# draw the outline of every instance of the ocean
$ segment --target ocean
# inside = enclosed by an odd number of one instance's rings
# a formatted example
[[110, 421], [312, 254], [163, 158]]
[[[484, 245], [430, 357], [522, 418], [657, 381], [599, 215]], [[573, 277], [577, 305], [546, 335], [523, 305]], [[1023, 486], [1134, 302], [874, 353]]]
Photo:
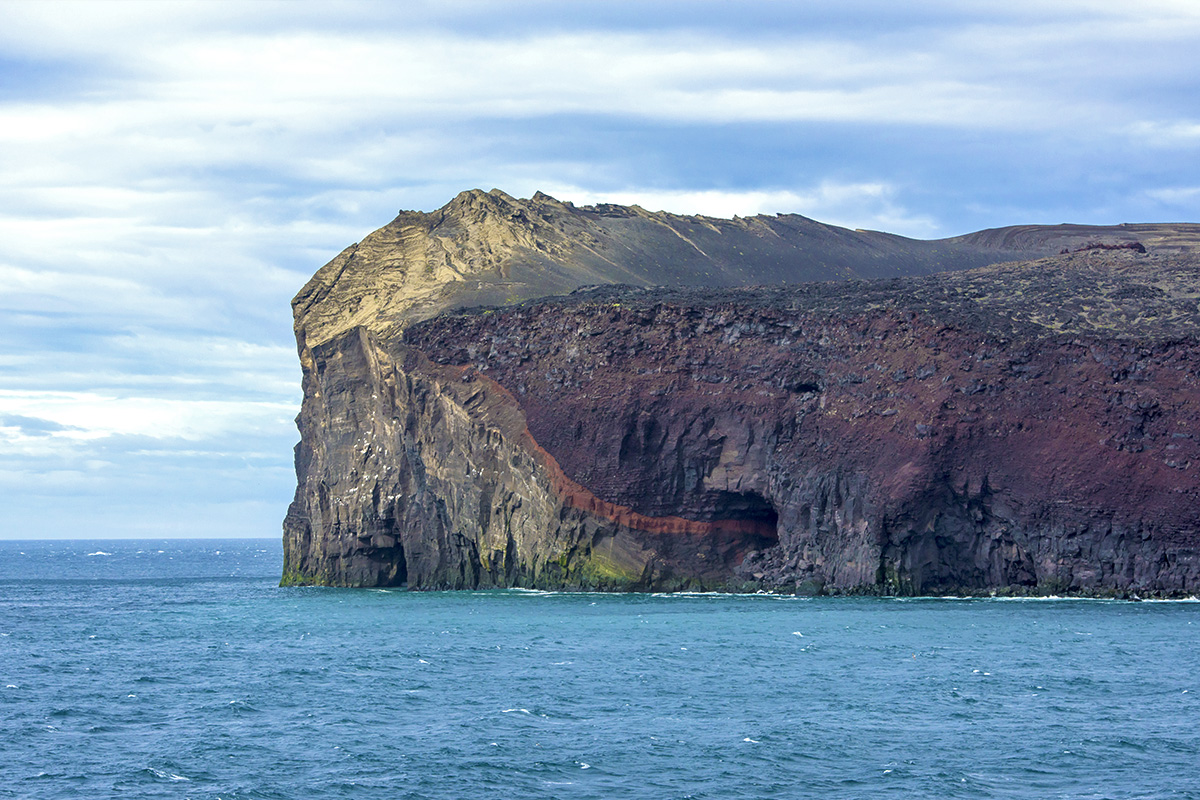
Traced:
[[516, 590], [454, 593], [278, 587], [282, 547], [273, 540], [0, 542], [0, 798], [423, 798], [1200, 798], [1200, 603], [1079, 600], [921, 599], [547, 593]]

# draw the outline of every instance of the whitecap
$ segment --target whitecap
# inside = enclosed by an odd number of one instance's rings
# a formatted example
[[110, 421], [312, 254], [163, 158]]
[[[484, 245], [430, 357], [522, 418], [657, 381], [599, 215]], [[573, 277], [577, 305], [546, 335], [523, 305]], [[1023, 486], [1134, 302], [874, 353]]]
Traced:
[[108, 552], [100, 551], [96, 551], [96, 552], [85, 554], [90, 557], [93, 556], [110, 556], [113, 554]]
[[749, 737], [745, 737], [742, 742], [753, 743], [761, 743], [761, 741], [759, 740], [755, 740]]
[[501, 713], [507, 713], [520, 712], [526, 714], [531, 714], [530, 710], [523, 708], [509, 708], [501, 711]]
[[190, 779], [186, 777], [172, 773], [152, 768], [149, 770], [158, 777], [170, 780], [175, 782], [186, 781], [190, 781]]
[[795, 636], [803, 637], [803, 633], [798, 631], [795, 631], [791, 634]]
[[583, 769], [589, 769], [590, 765], [584, 762], [579, 762], [580, 764], [580, 768]]

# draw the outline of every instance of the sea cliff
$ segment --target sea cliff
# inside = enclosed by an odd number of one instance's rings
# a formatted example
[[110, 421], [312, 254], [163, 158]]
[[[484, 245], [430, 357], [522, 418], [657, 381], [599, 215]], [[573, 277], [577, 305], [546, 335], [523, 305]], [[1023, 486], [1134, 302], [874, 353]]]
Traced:
[[432, 589], [501, 586], [627, 590], [716, 589], [827, 593], [971, 594], [983, 592], [1174, 595], [1200, 592], [1200, 360], [1195, 226], [1025, 226], [930, 242], [826, 226], [797, 216], [714, 221], [611, 206], [579, 209], [540, 195], [522, 202], [501, 193], [468, 192], [433, 214], [406, 213], [323, 268], [293, 302], [305, 390], [296, 455], [298, 489], [284, 526], [285, 583]]

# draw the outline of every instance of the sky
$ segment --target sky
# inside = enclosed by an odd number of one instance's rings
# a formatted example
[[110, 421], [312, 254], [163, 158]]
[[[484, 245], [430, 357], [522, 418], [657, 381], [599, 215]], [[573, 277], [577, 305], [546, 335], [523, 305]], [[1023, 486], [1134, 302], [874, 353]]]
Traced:
[[828, 223], [933, 238], [1015, 223], [1200, 222], [1200, 4], [1194, 0], [969, 2], [868, 0], [785, 2], [336, 2], [0, 2], [0, 538], [276, 537], [295, 486], [292, 457], [301, 392], [288, 302], [318, 267], [404, 209], [433, 210], [464, 189], [497, 187], [522, 198], [538, 190], [577, 203], [611, 202], [717, 216], [796, 212]]

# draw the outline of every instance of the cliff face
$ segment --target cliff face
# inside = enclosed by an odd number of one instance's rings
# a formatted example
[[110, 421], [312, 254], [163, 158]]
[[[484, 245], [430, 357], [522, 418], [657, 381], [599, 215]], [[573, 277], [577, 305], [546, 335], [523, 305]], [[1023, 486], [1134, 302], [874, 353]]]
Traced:
[[[313, 487], [314, 494], [294, 503], [285, 525], [285, 583], [373, 586], [405, 583], [414, 588], [468, 588], [498, 586], [597, 588], [650, 588], [654, 586], [724, 585], [748, 544], [773, 544], [774, 526], [736, 520], [707, 524], [679, 517], [643, 515], [600, 498], [570, 479], [528, 431], [521, 406], [509, 391], [473, 369], [432, 364], [418, 351], [404, 347], [385, 348], [371, 335], [363, 331], [315, 349], [310, 389], [322, 394], [322, 408], [337, 408], [339, 413], [305, 420], [297, 456], [302, 486]], [[695, 563], [703, 547], [726, 551], [718, 564]], [[317, 437], [308, 426], [321, 428]]]
[[[297, 452], [298, 492], [285, 524], [285, 582], [449, 588], [512, 586], [623, 589], [768, 589], [786, 591], [937, 593], [986, 591], [1179, 594], [1200, 591], [1200, 355], [1195, 261], [1185, 244], [1166, 254], [1097, 250], [928, 277], [744, 289], [603, 287], [496, 309], [452, 312], [462, 297], [438, 307], [419, 280], [418, 291], [374, 288], [341, 255], [297, 297], [297, 330], [306, 387]], [[514, 274], [502, 257], [472, 274]], [[401, 229], [410, 244], [402, 268], [411, 272], [415, 236]], [[364, 300], [335, 314], [335, 304], [357, 294]], [[478, 229], [464, 224], [462, 241], [478, 241]], [[505, 258], [525, 258], [520, 241]], [[570, 264], [554, 262], [569, 284]], [[1063, 240], [1039, 233], [1055, 249]]]

